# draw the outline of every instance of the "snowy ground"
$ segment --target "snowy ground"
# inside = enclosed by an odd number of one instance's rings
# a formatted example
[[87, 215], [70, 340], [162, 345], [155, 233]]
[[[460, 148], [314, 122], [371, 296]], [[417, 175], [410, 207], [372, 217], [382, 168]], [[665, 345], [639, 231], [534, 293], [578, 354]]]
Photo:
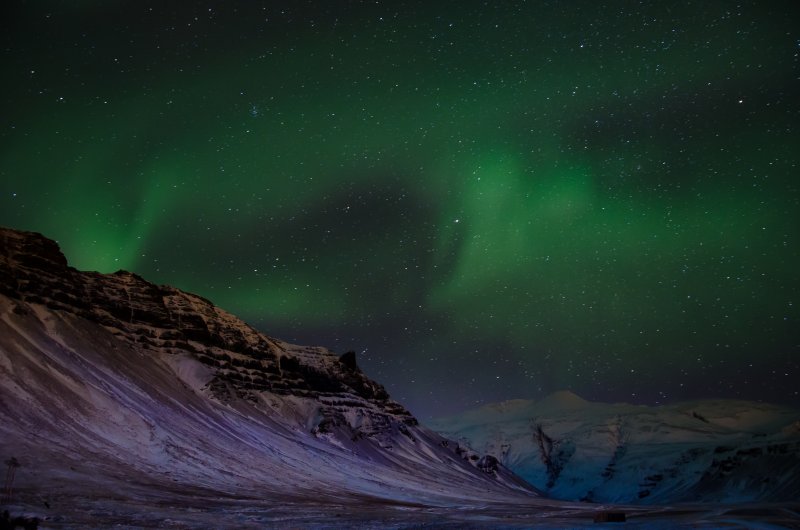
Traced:
[[[42, 529], [158, 528], [201, 529], [319, 528], [323, 529], [348, 528], [400, 529], [411, 528], [535, 528], [556, 529], [589, 527], [594, 528], [655, 529], [693, 528], [714, 529], [718, 528], [763, 529], [800, 528], [800, 504], [760, 504], [737, 506], [721, 506], [627, 507], [580, 504], [549, 503], [545, 501], [509, 504], [495, 501], [484, 503], [471, 502], [447, 507], [433, 507], [418, 503], [401, 503], [363, 497], [295, 498], [254, 498], [205, 496], [198, 492], [145, 492], [134, 498], [112, 498], [93, 499], [66, 496], [50, 500], [48, 509], [42, 505], [16, 504], [9, 506], [12, 513], [40, 517]], [[627, 523], [594, 523], [595, 514], [602, 510], [624, 511], [627, 516]]]

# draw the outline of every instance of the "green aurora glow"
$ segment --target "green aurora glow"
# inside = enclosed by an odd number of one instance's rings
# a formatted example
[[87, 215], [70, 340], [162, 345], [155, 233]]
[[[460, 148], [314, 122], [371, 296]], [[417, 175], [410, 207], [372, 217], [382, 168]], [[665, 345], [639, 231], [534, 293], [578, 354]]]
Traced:
[[800, 12], [784, 3], [674, 2], [539, 2], [343, 2], [75, 3], [4, 2], [0, 224], [40, 232], [59, 241], [73, 267], [110, 272], [121, 268], [201, 294], [276, 337], [359, 351], [362, 366], [397, 398], [422, 415], [453, 411], [477, 403], [571, 388], [585, 397], [650, 403], [702, 396], [738, 397], [798, 403], [798, 213]]

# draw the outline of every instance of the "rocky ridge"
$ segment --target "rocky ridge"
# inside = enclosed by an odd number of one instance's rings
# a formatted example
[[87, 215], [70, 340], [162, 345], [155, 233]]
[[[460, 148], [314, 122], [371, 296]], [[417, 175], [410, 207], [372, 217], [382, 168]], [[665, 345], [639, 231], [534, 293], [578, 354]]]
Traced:
[[371, 380], [358, 368], [354, 353], [349, 352], [340, 357], [322, 347], [298, 347], [264, 335], [204, 298], [169, 286], [152, 284], [135, 274], [121, 270], [111, 275], [79, 271], [71, 267], [55, 242], [35, 233], [1, 230], [0, 235], [0, 293], [29, 304], [39, 304], [53, 310], [67, 311], [101, 325], [118, 338], [142, 349], [164, 353], [188, 353], [197, 360], [215, 369], [215, 374], [207, 387], [216, 398], [223, 401], [236, 398], [258, 401], [260, 392], [313, 399], [321, 404], [318, 422], [311, 428], [323, 434], [333, 427], [348, 425], [345, 415], [357, 406], [369, 418], [353, 428], [352, 436], [377, 436], [394, 426], [402, 433], [409, 433], [405, 426], [417, 425], [416, 419], [401, 405], [390, 398], [383, 386]]

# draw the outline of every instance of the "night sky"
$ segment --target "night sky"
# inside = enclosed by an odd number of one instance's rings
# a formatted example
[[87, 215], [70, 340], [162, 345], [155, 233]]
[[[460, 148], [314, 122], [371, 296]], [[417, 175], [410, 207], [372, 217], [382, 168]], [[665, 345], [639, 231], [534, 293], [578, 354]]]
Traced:
[[203, 295], [273, 337], [358, 353], [361, 367], [422, 419], [502, 399], [540, 397], [567, 388], [587, 399], [654, 404], [701, 397], [730, 397], [800, 404], [800, 135], [800, 3], [774, 1], [356, 1], [3, 1], [1, 5], [0, 225], [41, 232], [57, 241], [75, 268], [108, 272], [123, 269]]

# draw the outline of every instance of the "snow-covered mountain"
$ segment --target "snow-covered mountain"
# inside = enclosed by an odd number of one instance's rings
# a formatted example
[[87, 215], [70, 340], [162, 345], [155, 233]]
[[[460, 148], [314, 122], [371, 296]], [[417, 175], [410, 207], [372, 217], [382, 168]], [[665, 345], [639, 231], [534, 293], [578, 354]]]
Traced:
[[709, 400], [654, 407], [587, 402], [571, 392], [561, 391], [538, 401], [515, 400], [492, 404], [429, 424], [439, 432], [474, 450], [492, 455], [513, 471], [554, 498], [598, 502], [654, 504], [693, 502], [787, 501], [797, 499], [800, 494], [800, 411], [761, 403], [727, 400]]
[[[797, 502], [729, 508], [644, 506], [611, 507], [596, 503], [549, 501], [490, 455], [484, 456], [421, 425], [377, 383], [362, 374], [354, 354], [336, 355], [324, 348], [295, 346], [265, 335], [201, 297], [166, 286], [156, 286], [131, 273], [101, 274], [72, 270], [55, 243], [38, 234], [0, 229], [0, 456], [5, 463], [18, 462], [11, 490], [1, 491], [0, 508], [15, 517], [40, 517], [44, 528], [74, 529], [103, 528], [259, 529], [264, 528], [419, 528], [579, 528], [625, 514], [628, 528], [779, 528], [800, 526]], [[490, 446], [500, 459], [516, 466], [522, 453], [515, 442], [513, 447]], [[475, 412], [474, 426], [513, 417], [500, 409]], [[552, 408], [562, 411], [585, 406], [576, 398], [564, 395]], [[560, 434], [550, 423], [541, 422], [548, 436]], [[709, 421], [722, 422], [706, 409], [697, 409]], [[723, 449], [720, 459], [737, 456], [736, 449]], [[563, 481], [570, 468], [566, 464], [558, 480]], [[777, 441], [769, 451], [784, 450]], [[751, 429], [761, 428], [754, 417]]]
[[377, 383], [362, 374], [352, 353], [339, 356], [323, 348], [291, 345], [263, 334], [201, 297], [166, 286], [156, 286], [127, 271], [106, 275], [71, 269], [56, 244], [38, 234], [1, 229], [0, 240], [0, 456], [20, 462], [14, 484], [14, 500], [61, 513], [77, 503], [115, 500], [129, 506], [176, 502], [176, 498], [267, 500], [278, 507], [300, 502], [339, 506], [354, 502], [450, 506], [498, 500], [520, 503], [536, 497], [536, 491], [489, 458], [480, 458], [421, 425]]

